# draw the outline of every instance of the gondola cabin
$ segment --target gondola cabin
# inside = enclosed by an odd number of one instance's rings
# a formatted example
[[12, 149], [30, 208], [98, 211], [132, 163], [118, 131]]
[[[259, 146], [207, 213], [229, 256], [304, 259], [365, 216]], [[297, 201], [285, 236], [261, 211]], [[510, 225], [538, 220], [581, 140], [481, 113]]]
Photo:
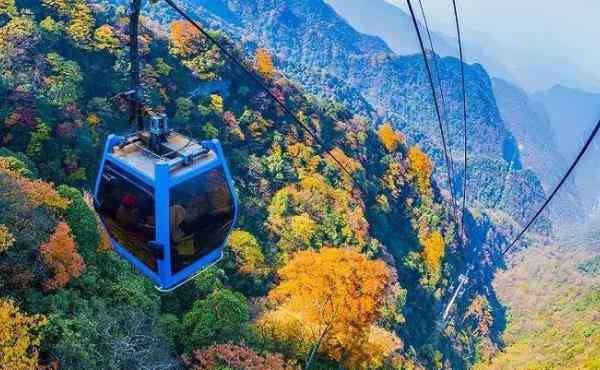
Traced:
[[160, 291], [169, 291], [186, 282], [203, 269], [221, 259], [227, 238], [235, 223], [237, 215], [237, 200], [232, 181], [221, 146], [217, 140], [196, 142], [181, 134], [171, 131], [163, 135], [158, 146], [151, 143], [153, 136], [151, 132], [143, 132], [124, 137], [112, 135], [108, 137], [95, 187], [94, 202], [102, 221], [111, 237], [115, 250], [141, 272], [152, 280]]

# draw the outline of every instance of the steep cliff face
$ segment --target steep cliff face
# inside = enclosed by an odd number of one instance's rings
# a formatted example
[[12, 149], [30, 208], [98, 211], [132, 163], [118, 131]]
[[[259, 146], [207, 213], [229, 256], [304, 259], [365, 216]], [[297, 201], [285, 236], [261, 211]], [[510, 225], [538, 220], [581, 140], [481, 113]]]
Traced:
[[[440, 135], [433, 106], [433, 100], [422, 59], [419, 55], [398, 56], [380, 39], [357, 32], [330, 7], [321, 0], [282, 0], [224, 1], [186, 0], [187, 7], [208, 24], [224, 29], [251, 50], [259, 46], [267, 47], [275, 54], [277, 66], [314, 94], [332, 97], [344, 103], [356, 113], [371, 115], [375, 122], [390, 121], [407, 134], [409, 142], [421, 145], [437, 162], [436, 176], [440, 184], [446, 184]], [[472, 202], [484, 207], [501, 207], [522, 222], [543, 199], [543, 189], [534, 183], [524, 187], [525, 180], [536, 176], [521, 169], [517, 144], [515, 139], [503, 121], [497, 107], [489, 76], [480, 65], [466, 65], [466, 75], [470, 140], [468, 150], [473, 162], [483, 167], [472, 166], [469, 175]], [[462, 181], [460, 158], [462, 158], [462, 106], [460, 84], [459, 63], [457, 58], [436, 58], [442, 86], [444, 90], [449, 130], [449, 139], [456, 163], [456, 175], [453, 180], [458, 186]], [[521, 196], [516, 203], [498, 202], [506, 189]], [[495, 172], [483, 174], [481, 168]], [[510, 177], [506, 174], [510, 166]], [[414, 34], [405, 37], [413, 38]]]
[[[559, 141], [554, 133], [550, 120], [543, 105], [534, 101], [520, 88], [510, 83], [495, 77], [492, 81], [494, 94], [503, 120], [515, 136], [519, 144], [519, 148], [522, 155], [524, 167], [532, 169], [541, 181], [545, 191], [549, 192], [556, 186], [567, 169], [569, 163], [559, 147]], [[550, 210], [554, 224], [581, 222], [585, 215], [574, 179], [570, 179], [563, 191], [558, 195]]]

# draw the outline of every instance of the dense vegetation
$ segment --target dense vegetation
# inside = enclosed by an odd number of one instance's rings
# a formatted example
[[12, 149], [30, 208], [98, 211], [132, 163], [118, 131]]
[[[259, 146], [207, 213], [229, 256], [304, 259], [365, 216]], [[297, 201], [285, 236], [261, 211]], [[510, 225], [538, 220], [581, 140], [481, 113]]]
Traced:
[[[220, 29], [252, 54], [258, 47], [267, 47], [272, 50], [275, 65], [313, 94], [342, 102], [351, 112], [369, 117], [375, 126], [388, 121], [405, 135], [410, 145], [418, 144], [430, 157], [436, 165], [434, 175], [441, 189], [448, 192], [447, 171], [431, 88], [421, 54], [396, 55], [382, 39], [356, 31], [323, 0], [179, 0], [190, 13], [208, 24]], [[470, 188], [469, 201], [477, 207], [503, 211], [523, 224], [544, 200], [544, 190], [536, 172], [522, 165], [521, 151], [510, 127], [500, 114], [489, 75], [480, 64], [464, 64], [465, 74], [469, 141], [467, 150], [471, 164], [468, 175]], [[463, 119], [460, 62], [456, 57], [439, 57], [431, 54], [429, 62], [434, 70], [436, 90], [443, 89], [444, 103], [438, 93], [447, 141], [454, 161], [453, 181], [458, 189], [463, 179]], [[399, 23], [393, 30], [397, 38], [418, 48], [411, 21], [408, 32]], [[168, 24], [174, 17], [157, 6], [148, 9], [153, 19]], [[542, 231], [548, 224], [541, 222], [535, 225]], [[457, 45], [453, 44], [452, 55], [458, 56]]]
[[[497, 330], [475, 331], [490, 316], [490, 303], [458, 308], [456, 324], [442, 332], [438, 328], [439, 312], [450, 285], [469, 257], [456, 238], [458, 228], [432, 176], [436, 166], [418, 146], [408, 146], [404, 135], [385, 122], [375, 130], [368, 118], [352, 114], [339, 103], [309, 96], [275, 70], [270, 53], [262, 48], [248, 64], [328, 147], [320, 148], [247, 78], [224, 59], [215, 48], [186, 22], [175, 20], [165, 29], [144, 18], [141, 39], [143, 60], [142, 76], [149, 106], [166, 110], [176, 128], [198, 138], [218, 137], [226, 148], [242, 206], [238, 228], [229, 240], [226, 259], [172, 294], [162, 295], [111, 251], [109, 242], [89, 204], [88, 190], [94, 178], [100, 148], [107, 133], [127, 131], [126, 111], [110, 98], [128, 87], [126, 8], [89, 0], [0, 0], [0, 177], [0, 334], [0, 362], [18, 370], [38, 364], [69, 369], [143, 368], [166, 369], [185, 367], [201, 369], [390, 368], [463, 368], [473, 363], [462, 355], [465, 351], [490, 352]], [[480, 249], [490, 235], [487, 217], [468, 218], [480, 234], [472, 244]], [[344, 174], [326, 151], [330, 151], [353, 175]], [[213, 36], [227, 43], [223, 34], [213, 30]]]
[[475, 368], [480, 369], [600, 369], [600, 329], [597, 318], [600, 307], [600, 281], [598, 277], [599, 261], [596, 237], [582, 245], [573, 245], [572, 241], [565, 240], [562, 246], [549, 246], [532, 248], [520, 254], [510, 270], [499, 274], [495, 285], [498, 290], [500, 298], [508, 307], [509, 322], [503, 338], [506, 343], [506, 349], [490, 362], [484, 361]]

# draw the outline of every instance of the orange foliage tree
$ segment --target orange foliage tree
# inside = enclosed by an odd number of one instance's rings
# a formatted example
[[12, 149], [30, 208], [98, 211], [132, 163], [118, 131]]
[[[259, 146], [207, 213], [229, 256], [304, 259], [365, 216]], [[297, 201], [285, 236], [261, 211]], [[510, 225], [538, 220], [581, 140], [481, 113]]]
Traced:
[[23, 175], [27, 170], [18, 166], [15, 162], [10, 160], [10, 158], [2, 158], [0, 161], [0, 171], [7, 173], [18, 182], [21, 190], [27, 197], [28, 202], [33, 207], [38, 207], [44, 205], [50, 208], [55, 209], [64, 210], [69, 206], [70, 202], [68, 199], [60, 196], [51, 183], [48, 183], [41, 180], [31, 180], [23, 176]]
[[270, 79], [274, 76], [275, 72], [275, 68], [272, 59], [271, 55], [267, 49], [263, 48], [256, 49], [256, 57], [255, 55], [256, 63], [256, 70], [264, 77]]
[[390, 123], [385, 123], [378, 129], [378, 136], [380, 140], [388, 152], [393, 152], [397, 149], [399, 145], [403, 145], [407, 142], [405, 136], [401, 133], [394, 130]]
[[119, 49], [120, 45], [119, 39], [115, 33], [114, 29], [109, 25], [101, 25], [94, 33], [94, 39], [96, 44], [96, 48], [100, 50], [105, 50], [111, 53], [115, 52]]
[[481, 295], [477, 295], [468, 308], [466, 317], [475, 320], [477, 324], [477, 329], [479, 334], [483, 336], [487, 336], [490, 334], [491, 328], [493, 324], [493, 318], [489, 302], [485, 296]]
[[431, 196], [432, 192], [431, 187], [431, 178], [433, 170], [433, 166], [429, 157], [428, 157], [419, 147], [415, 146], [410, 148], [408, 155], [409, 161], [409, 172], [412, 177], [416, 179], [417, 189], [422, 196]]
[[48, 242], [40, 247], [41, 254], [46, 265], [54, 272], [54, 276], [44, 283], [44, 288], [48, 290], [54, 290], [65, 286], [72, 278], [81, 276], [86, 267], [83, 258], [79, 255], [69, 227], [66, 223], [61, 222], [57, 226], [56, 230]]
[[32, 206], [36, 206], [45, 205], [51, 208], [64, 210], [68, 207], [70, 203], [68, 199], [61, 197], [57, 192], [51, 183], [48, 183], [41, 180], [35, 180], [33, 181], [25, 179], [20, 179], [22, 189], [27, 196]]
[[170, 28], [171, 52], [176, 55], [183, 57], [187, 57], [197, 52], [198, 50], [195, 41], [200, 38], [200, 33], [190, 22], [183, 20], [178, 20], [171, 23]]
[[[269, 297], [277, 306], [274, 310], [265, 314], [257, 323], [262, 332], [274, 332], [276, 337], [297, 336], [296, 340], [310, 342], [310, 351], [307, 367], [311, 364], [317, 352], [322, 352], [334, 360], [342, 362], [349, 368], [372, 368], [382, 359], [399, 347], [400, 341], [390, 332], [389, 337], [383, 338], [381, 329], [375, 327], [374, 323], [380, 318], [385, 290], [389, 283], [390, 272], [384, 262], [368, 260], [365, 255], [350, 250], [331, 248], [323, 248], [320, 252], [308, 251], [298, 252], [285, 267], [279, 270], [280, 284], [269, 293]], [[287, 313], [282, 316], [279, 312]]]
[[38, 364], [38, 347], [41, 341], [39, 331], [47, 322], [45, 317], [38, 315], [29, 316], [21, 312], [19, 308], [13, 301], [6, 299], [0, 299], [0, 369], [36, 369]]

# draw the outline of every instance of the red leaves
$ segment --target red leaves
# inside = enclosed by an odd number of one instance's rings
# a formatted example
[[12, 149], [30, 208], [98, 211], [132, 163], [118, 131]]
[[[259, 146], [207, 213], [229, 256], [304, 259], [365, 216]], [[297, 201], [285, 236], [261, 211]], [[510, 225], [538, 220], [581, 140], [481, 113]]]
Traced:
[[282, 355], [268, 353], [262, 356], [251, 349], [247, 347], [233, 344], [221, 344], [215, 345], [203, 350], [197, 350], [193, 352], [192, 358], [184, 358], [185, 364], [194, 370], [207, 370], [218, 369], [224, 366], [238, 370], [299, 370], [297, 366], [284, 360]]

